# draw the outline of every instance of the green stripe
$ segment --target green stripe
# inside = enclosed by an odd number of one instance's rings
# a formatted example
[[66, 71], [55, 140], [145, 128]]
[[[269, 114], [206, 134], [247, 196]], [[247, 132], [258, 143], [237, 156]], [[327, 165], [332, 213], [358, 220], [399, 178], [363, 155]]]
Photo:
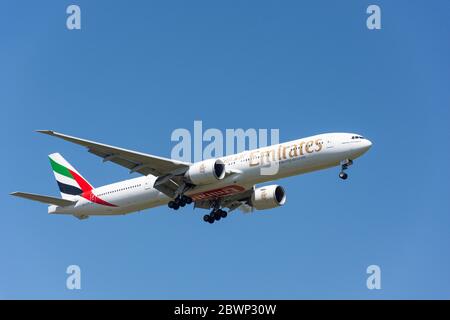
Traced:
[[52, 159], [50, 157], [50, 162], [53, 170], [58, 173], [67, 177], [74, 179], [72, 175], [69, 170], [65, 167], [59, 164]]

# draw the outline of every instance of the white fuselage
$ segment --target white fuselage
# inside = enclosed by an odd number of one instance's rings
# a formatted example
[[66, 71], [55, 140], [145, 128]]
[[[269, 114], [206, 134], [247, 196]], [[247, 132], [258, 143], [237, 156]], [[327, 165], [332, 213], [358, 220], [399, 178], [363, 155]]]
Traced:
[[[342, 161], [347, 159], [352, 160], [358, 158], [371, 147], [371, 142], [365, 138], [357, 139], [353, 138], [358, 134], [344, 133], [327, 133], [313, 136], [280, 144], [222, 157], [221, 160], [225, 163], [227, 172], [232, 172], [223, 179], [211, 184], [196, 186], [185, 194], [196, 200], [205, 200], [240, 192], [251, 189], [254, 185], [287, 177], [306, 173], [339, 165]], [[149, 175], [103, 186], [94, 189], [92, 194], [116, 206], [112, 207], [94, 203], [80, 196], [75, 205], [65, 207], [49, 206], [49, 213], [71, 214], [80, 216], [99, 215], [114, 215], [125, 214], [167, 204], [171, 199], [153, 187], [157, 177]]]

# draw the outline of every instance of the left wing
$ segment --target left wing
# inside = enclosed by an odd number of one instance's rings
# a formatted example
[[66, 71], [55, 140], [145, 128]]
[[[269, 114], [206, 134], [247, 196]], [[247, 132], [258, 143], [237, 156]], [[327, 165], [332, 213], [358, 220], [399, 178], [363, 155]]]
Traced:
[[108, 145], [67, 135], [50, 130], [37, 130], [37, 132], [49, 135], [86, 147], [90, 153], [94, 154], [102, 158], [104, 162], [110, 161], [129, 169], [130, 173], [137, 172], [143, 175], [151, 174], [158, 177], [155, 188], [164, 193], [170, 197], [174, 195], [179, 186], [179, 182], [176, 177], [185, 173], [189, 168], [192, 163], [188, 163], [161, 157]]

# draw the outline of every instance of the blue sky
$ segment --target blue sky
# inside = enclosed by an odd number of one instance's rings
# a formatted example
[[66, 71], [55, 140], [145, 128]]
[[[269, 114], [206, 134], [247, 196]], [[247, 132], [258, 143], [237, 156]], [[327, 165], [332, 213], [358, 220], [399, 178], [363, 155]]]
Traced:
[[[314, 1], [82, 1], [4, 1], [0, 18], [0, 91], [3, 182], [0, 187], [1, 210], [0, 239], [0, 298], [150, 298], [154, 299], [279, 298], [293, 299], [312, 298], [450, 298], [450, 237], [449, 164], [450, 1]], [[49, 129], [157, 155], [169, 156], [174, 143], [169, 138], [175, 128], [192, 129], [194, 120], [202, 120], [204, 128], [279, 128], [282, 142], [318, 133], [338, 131], [362, 133], [375, 144], [349, 171], [349, 181], [338, 180], [338, 168], [282, 180], [289, 199], [284, 207], [251, 215], [237, 214], [211, 226], [200, 220], [204, 212], [187, 208], [176, 213], [163, 207], [121, 217], [93, 218], [83, 221], [67, 216], [49, 216], [45, 205], [14, 198], [7, 194], [17, 190], [59, 196], [46, 155], [60, 151], [95, 187], [131, 177], [127, 170], [110, 163], [104, 164], [80, 147], [32, 132], [37, 129]], [[73, 2], [82, 9], [82, 31], [66, 30], [66, 7]], [[370, 31], [366, 28], [367, 5], [379, 4], [382, 11], [382, 30]], [[66, 268], [75, 263], [82, 269], [82, 290], [66, 290]], [[366, 267], [373, 264], [382, 267], [382, 290], [366, 289]]]

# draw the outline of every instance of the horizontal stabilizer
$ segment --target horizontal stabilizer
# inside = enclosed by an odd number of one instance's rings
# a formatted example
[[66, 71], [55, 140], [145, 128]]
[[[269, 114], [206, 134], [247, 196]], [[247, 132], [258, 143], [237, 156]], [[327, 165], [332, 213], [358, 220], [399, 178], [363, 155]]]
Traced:
[[58, 206], [63, 207], [72, 205], [76, 203], [76, 201], [72, 201], [54, 197], [46, 196], [35, 194], [20, 192], [12, 192], [11, 195], [27, 199], [44, 203]]

